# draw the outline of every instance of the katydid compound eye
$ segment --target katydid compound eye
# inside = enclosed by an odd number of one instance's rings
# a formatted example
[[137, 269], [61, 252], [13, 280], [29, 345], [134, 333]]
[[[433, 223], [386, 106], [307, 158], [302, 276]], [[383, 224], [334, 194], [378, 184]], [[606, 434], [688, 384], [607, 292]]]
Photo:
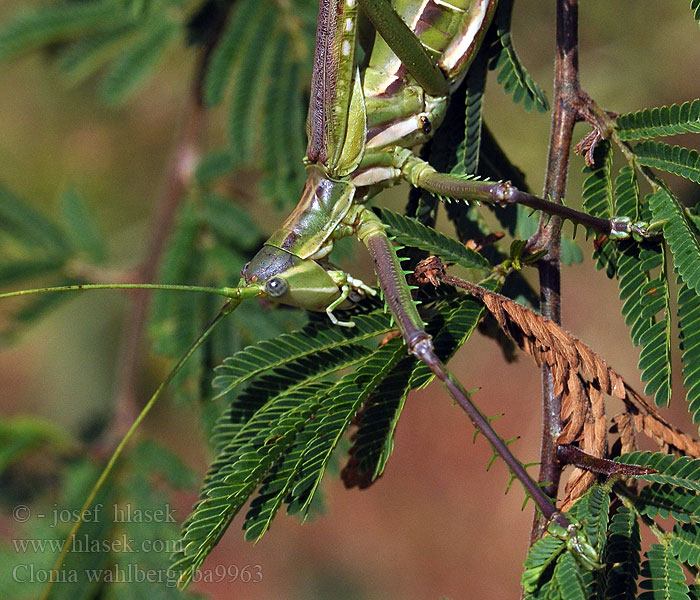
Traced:
[[421, 127], [424, 134], [427, 135], [431, 133], [432, 129], [432, 125], [429, 119], [425, 116], [421, 116], [420, 119]]
[[288, 290], [288, 286], [287, 282], [283, 279], [279, 277], [272, 277], [266, 282], [265, 287], [267, 293], [272, 297], [279, 297], [285, 294]]

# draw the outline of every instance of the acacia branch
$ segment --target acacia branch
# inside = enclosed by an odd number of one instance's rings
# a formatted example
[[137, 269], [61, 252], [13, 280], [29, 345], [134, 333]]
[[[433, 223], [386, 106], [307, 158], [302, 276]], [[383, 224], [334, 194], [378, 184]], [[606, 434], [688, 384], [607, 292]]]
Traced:
[[[180, 206], [192, 181], [194, 170], [199, 159], [202, 133], [205, 121], [205, 109], [203, 95], [203, 83], [210, 59], [226, 21], [225, 14], [202, 48], [195, 67], [188, 100], [183, 111], [182, 124], [166, 172], [163, 188], [155, 207], [147, 235], [150, 242], [143, 260], [134, 271], [133, 283], [149, 283], [154, 281]], [[147, 331], [147, 321], [152, 295], [151, 290], [134, 290], [132, 294], [128, 320], [125, 325], [124, 341], [117, 369], [117, 388], [114, 414], [110, 428], [103, 442], [104, 449], [109, 452], [129, 428], [140, 411], [137, 393], [137, 387]]]
[[[570, 153], [574, 126], [579, 116], [583, 95], [578, 76], [578, 0], [556, 0], [556, 47], [553, 112], [544, 191], [543, 196], [561, 205], [565, 193]], [[561, 241], [561, 218], [541, 216], [537, 231], [527, 244], [532, 250], [546, 249], [547, 253], [538, 263], [540, 286], [540, 310], [542, 315], [557, 323], [561, 323], [560, 257]], [[542, 409], [543, 427], [541, 443], [539, 482], [549, 482], [544, 491], [552, 497], [556, 497], [561, 475], [561, 465], [556, 457], [557, 440], [562, 431], [561, 412], [561, 397], [555, 393], [554, 381], [550, 367], [544, 363], [542, 367], [542, 384], [543, 402]], [[536, 513], [534, 517], [531, 535], [531, 543], [537, 540], [547, 527], [545, 521]]]

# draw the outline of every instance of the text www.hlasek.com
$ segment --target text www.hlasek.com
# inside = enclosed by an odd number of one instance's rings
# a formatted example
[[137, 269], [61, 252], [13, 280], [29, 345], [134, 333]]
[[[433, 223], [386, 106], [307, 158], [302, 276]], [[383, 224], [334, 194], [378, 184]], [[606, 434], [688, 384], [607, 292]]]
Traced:
[[[165, 569], [146, 569], [137, 564], [115, 565], [110, 569], [85, 569], [80, 571], [76, 569], [65, 569], [61, 570], [47, 569], [42, 569], [32, 564], [21, 564], [14, 567], [12, 573], [13, 580], [19, 583], [78, 583], [82, 581], [86, 583], [162, 583], [169, 587], [175, 587], [180, 576], [178, 572]], [[227, 582], [258, 583], [263, 580], [262, 566], [258, 564], [241, 566], [220, 564], [212, 568], [199, 569], [192, 577], [192, 583], [223, 583]]]
[[[151, 552], [171, 554], [182, 550], [181, 540], [146, 539], [136, 542], [125, 534], [112, 539], [100, 539], [90, 538], [87, 534], [83, 535], [73, 534], [69, 539], [68, 553], [88, 553], [105, 552], [118, 553]], [[57, 553], [62, 550], [65, 540], [59, 539], [16, 538], [12, 540], [15, 552], [24, 554], [29, 553], [39, 553], [50, 552]]]

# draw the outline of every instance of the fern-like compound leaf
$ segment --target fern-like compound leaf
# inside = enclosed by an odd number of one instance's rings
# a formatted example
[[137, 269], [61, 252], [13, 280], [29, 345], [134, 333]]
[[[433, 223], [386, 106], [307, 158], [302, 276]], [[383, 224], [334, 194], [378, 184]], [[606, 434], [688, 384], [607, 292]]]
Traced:
[[536, 542], [531, 547], [526, 558], [524, 565], [524, 570], [521, 579], [521, 585], [526, 593], [530, 594], [534, 593], [540, 584], [540, 580], [544, 575], [547, 570], [553, 566], [557, 559], [565, 550], [565, 545], [564, 541], [551, 535], [547, 535]]
[[411, 357], [404, 357], [384, 379], [360, 411], [360, 422], [357, 430], [352, 437], [353, 443], [349, 452], [351, 459], [341, 473], [346, 486], [365, 488], [381, 475], [393, 450], [395, 429], [410, 390], [409, 380], [416, 366], [416, 360]]
[[640, 476], [640, 478], [648, 481], [680, 487], [700, 493], [700, 459], [692, 459], [685, 456], [677, 457], [662, 453], [640, 452], [634, 452], [620, 456], [615, 460], [627, 464], [634, 464], [651, 467], [659, 472]]
[[679, 287], [678, 297], [679, 335], [681, 341], [684, 383], [686, 390], [686, 400], [688, 404], [688, 410], [692, 414], [694, 423], [700, 423], [700, 296], [679, 279], [678, 281]]
[[688, 599], [688, 587], [685, 582], [685, 576], [681, 565], [672, 553], [670, 547], [657, 544], [652, 544], [650, 548], [645, 554], [646, 559], [642, 565], [641, 575], [644, 579], [640, 581], [640, 588], [647, 590], [639, 596], [639, 600], [654, 600], [660, 598], [667, 598], [671, 600], [681, 600]]
[[[631, 327], [630, 334], [634, 346], [641, 346], [639, 362], [643, 380], [647, 382], [645, 393], [654, 394], [657, 405], [667, 405], [671, 392], [671, 359], [670, 294], [667, 278], [664, 249], [661, 243], [652, 240], [639, 243], [634, 241], [612, 242], [605, 239], [594, 252], [598, 268], [606, 268], [608, 276], [617, 275], [626, 324]], [[650, 217], [648, 209], [639, 205], [638, 186], [634, 170], [629, 166], [622, 168], [616, 180], [613, 194], [610, 172], [611, 153], [605, 145], [596, 151], [596, 169], [585, 169], [590, 173], [584, 184], [584, 205], [590, 213], [607, 219], [614, 214], [636, 220]]]
[[179, 29], [178, 24], [168, 19], [159, 19], [152, 21], [141, 33], [140, 39], [121, 55], [112, 65], [103, 83], [102, 94], [105, 100], [109, 103], [117, 104], [125, 102], [137, 91], [147, 76], [155, 66], [169, 44], [174, 38]]
[[686, 285], [700, 295], [700, 241], [694, 226], [685, 213], [684, 209], [676, 197], [667, 188], [662, 187], [649, 197], [649, 203], [655, 220], [664, 222], [663, 233], [673, 255], [675, 268]]
[[233, 87], [230, 104], [229, 134], [231, 146], [241, 162], [250, 161], [253, 144], [260, 122], [262, 103], [267, 94], [267, 88], [273, 80], [276, 66], [273, 61], [274, 55], [274, 43], [279, 42], [280, 32], [270, 25], [275, 22], [273, 4], [260, 1], [261, 11], [256, 20], [248, 23], [247, 28], [251, 30], [246, 37], [247, 45], [241, 49], [241, 54], [233, 80]]
[[391, 330], [388, 316], [377, 311], [369, 314], [353, 316], [355, 327], [351, 328], [337, 327], [330, 323], [313, 324], [295, 333], [281, 335], [273, 340], [264, 340], [248, 347], [225, 360], [223, 365], [217, 368], [217, 375], [213, 384], [220, 390], [217, 396], [224, 396], [238, 386], [271, 370], [287, 365], [292, 361], [312, 358], [318, 352], [342, 347], [350, 343], [358, 343], [386, 333]]
[[12, 238], [13, 242], [19, 243], [34, 255], [39, 254], [55, 258], [66, 257], [70, 252], [71, 245], [62, 231], [54, 224], [5, 187], [0, 184], [0, 235], [6, 235]]
[[405, 349], [401, 340], [393, 340], [379, 348], [361, 365], [351, 374], [347, 375], [328, 391], [327, 401], [318, 410], [315, 420], [309, 426], [313, 432], [313, 437], [305, 448], [299, 477], [292, 491], [290, 510], [300, 510], [306, 514], [322, 478], [331, 455], [346, 428], [357, 411], [394, 367], [405, 355]]
[[59, 56], [58, 63], [68, 83], [73, 86], [92, 75], [108, 62], [116, 57], [121, 49], [128, 41], [130, 35], [136, 30], [137, 26], [132, 17], [124, 15], [112, 18], [112, 26], [108, 29], [97, 31], [80, 38], [69, 45]]
[[662, 136], [686, 133], [700, 133], [700, 98], [691, 101], [687, 101], [680, 105], [676, 104], [637, 111], [618, 116], [616, 122], [618, 136], [623, 140], [627, 141], [647, 139]]
[[611, 521], [608, 536], [606, 559], [607, 564], [610, 565], [606, 584], [605, 597], [611, 600], [635, 600], [637, 589], [636, 583], [641, 567], [640, 561], [641, 539], [638, 519], [632, 510], [624, 506], [619, 506]]
[[[271, 81], [267, 87], [263, 105], [263, 118], [261, 135], [263, 148], [262, 163], [264, 170], [263, 184], [267, 196], [279, 206], [287, 205], [296, 200], [303, 183], [305, 175], [301, 158], [304, 154], [303, 145], [299, 143], [303, 138], [303, 120], [298, 119], [302, 101], [303, 83], [301, 79], [301, 69], [291, 50], [291, 41], [288, 36], [279, 36], [279, 40], [275, 43], [273, 62], [279, 66], [280, 71]], [[280, 143], [280, 132], [289, 132], [284, 138], [291, 143]], [[298, 129], [293, 131], [295, 125]]]
[[695, 20], [697, 21], [700, 26], [700, 0], [691, 0], [690, 7], [693, 12]]
[[609, 142], [603, 140], [596, 147], [594, 159], [594, 167], [585, 167], [584, 172], [587, 176], [583, 185], [583, 205], [587, 213], [609, 219], [615, 212], [611, 173], [612, 161], [612, 149]]
[[83, 197], [74, 189], [70, 189], [61, 197], [62, 212], [71, 243], [77, 252], [82, 252], [92, 263], [99, 263], [103, 261], [106, 255], [106, 249], [99, 232], [87, 208]]
[[[604, 140], [596, 146], [594, 157], [594, 167], [584, 167], [584, 172], [587, 176], [584, 182], [582, 192], [584, 209], [591, 215], [603, 218], [609, 218], [616, 212], [615, 208], [611, 173], [612, 161], [612, 149], [608, 141]], [[594, 254], [597, 269], [606, 269], [607, 274], [610, 278], [615, 275], [617, 248], [614, 242], [607, 240], [596, 243]]]
[[700, 566], [700, 525], [695, 523], [691, 524], [676, 524], [670, 538], [670, 548], [672, 553], [680, 561], [692, 567], [696, 567]]
[[549, 104], [545, 94], [538, 84], [531, 77], [522, 64], [513, 46], [511, 36], [511, 22], [514, 0], [507, 0], [499, 4], [494, 20], [501, 49], [497, 56], [492, 60], [491, 67], [498, 70], [497, 81], [502, 84], [505, 92], [512, 95], [514, 103], [519, 103], [522, 99], [524, 108], [529, 111], [534, 107], [540, 112], [545, 112], [549, 110]]
[[464, 136], [456, 150], [455, 163], [450, 172], [454, 174], [477, 174], [481, 141], [483, 98], [486, 81], [487, 64], [483, 50], [477, 55], [469, 69], [465, 82], [466, 88], [464, 105], [465, 109], [465, 117]]
[[653, 142], [649, 141], [637, 144], [633, 149], [639, 164], [659, 169], [688, 179], [696, 183], [700, 182], [700, 156], [696, 150], [677, 146], [671, 146], [662, 142]]
[[182, 538], [183, 550], [174, 556], [172, 570], [180, 574], [179, 584], [183, 586], [188, 584], [196, 571], [227, 529], [230, 523], [255, 489], [309, 421], [317, 408], [325, 386], [316, 383], [286, 394], [257, 412], [244, 429], [246, 442], [231, 453], [225, 447], [222, 454], [227, 454], [228, 460], [219, 459], [208, 473], [202, 492], [202, 497], [183, 526]]
[[[272, 371], [250, 383], [231, 405], [227, 422], [220, 422], [215, 429], [214, 438], [217, 446], [225, 444], [229, 452], [235, 452], [237, 447], [246, 441], [240, 434], [253, 415], [280, 396], [316, 381], [320, 381], [341, 370], [353, 367], [367, 359], [371, 352], [367, 347], [347, 343], [342, 349], [334, 348], [315, 353], [313, 357], [306, 357], [292, 361], [286, 365]], [[227, 457], [216, 458], [215, 464], [220, 461], [227, 462]]]
[[240, 57], [250, 43], [255, 29], [252, 25], [259, 22], [264, 15], [266, 3], [255, 0], [238, 0], [234, 6], [226, 27], [219, 41], [214, 50], [205, 76], [204, 93], [204, 98], [207, 103], [212, 106], [219, 104], [223, 99], [224, 93]]
[[604, 556], [607, 537], [608, 521], [609, 517], [610, 497], [608, 490], [601, 486], [593, 486], [578, 500], [569, 512], [574, 517], [583, 524], [583, 530], [587, 539], [594, 547], [600, 556]]
[[99, 0], [94, 2], [68, 3], [50, 7], [43, 6], [41, 10], [20, 12], [0, 30], [0, 60], [4, 60], [36, 49], [47, 44], [75, 37], [98, 28], [109, 28], [118, 10], [114, 2], [110, 0]]
[[444, 235], [426, 226], [415, 220], [382, 208], [379, 212], [381, 220], [386, 224], [388, 233], [399, 243], [408, 246], [418, 248], [439, 256], [448, 262], [452, 262], [471, 269], [478, 269], [485, 272], [491, 268], [488, 261], [478, 253], [466, 247], [455, 240]]
[[586, 600], [590, 597], [586, 592], [586, 586], [581, 567], [576, 561], [572, 554], [567, 552], [563, 554], [557, 562], [553, 575], [553, 579], [558, 589], [559, 598], [562, 600]]
[[258, 540], [266, 533], [279, 509], [288, 498], [293, 485], [298, 475], [303, 460], [305, 447], [311, 440], [313, 433], [307, 426], [297, 436], [293, 445], [273, 468], [263, 482], [257, 495], [251, 502], [243, 527], [245, 531], [245, 539], [249, 541]]

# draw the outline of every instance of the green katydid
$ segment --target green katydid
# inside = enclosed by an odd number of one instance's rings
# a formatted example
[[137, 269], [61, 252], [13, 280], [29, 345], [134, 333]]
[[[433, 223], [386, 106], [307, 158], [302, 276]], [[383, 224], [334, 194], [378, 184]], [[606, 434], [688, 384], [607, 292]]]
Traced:
[[[231, 312], [242, 299], [260, 297], [309, 310], [324, 311], [340, 326], [352, 326], [351, 322], [338, 321], [333, 311], [375, 291], [369, 286], [326, 262], [336, 240], [355, 235], [368, 249], [374, 261], [381, 290], [410, 353], [427, 364], [528, 489], [544, 514], [562, 526], [572, 540], [570, 547], [595, 565], [595, 553], [534, 483], [435, 354], [405, 280], [399, 260], [379, 218], [365, 204], [382, 189], [403, 180], [440, 195], [501, 204], [518, 203], [584, 224], [612, 237], [622, 238], [643, 230], [643, 224], [633, 224], [623, 219], [599, 219], [521, 192], [509, 184], [466, 180], [438, 173], [410, 149], [427, 141], [444, 117], [450, 90], [464, 75], [485, 34], [497, 4], [495, 0], [456, 0], [449, 2], [398, 0], [391, 5], [385, 0], [321, 0], [308, 122], [307, 179], [299, 204], [246, 267], [238, 287], [216, 289], [181, 286], [122, 286], [214, 292], [230, 299], [223, 312]], [[378, 34], [364, 64], [357, 64], [359, 8], [370, 18]], [[79, 290], [116, 286], [82, 286]]]

